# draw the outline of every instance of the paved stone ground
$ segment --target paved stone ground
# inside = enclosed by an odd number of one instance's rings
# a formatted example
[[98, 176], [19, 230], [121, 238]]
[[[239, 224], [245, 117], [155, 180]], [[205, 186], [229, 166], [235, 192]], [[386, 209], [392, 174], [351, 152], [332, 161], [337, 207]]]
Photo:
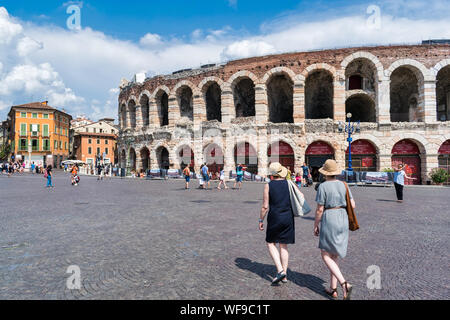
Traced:
[[[242, 191], [221, 191], [183, 190], [183, 181], [148, 181], [116, 179], [100, 182], [94, 178], [84, 177], [80, 186], [71, 187], [69, 177], [59, 172], [55, 177], [56, 189], [44, 189], [45, 180], [40, 176], [0, 176], [0, 299], [266, 299], [327, 299], [322, 292], [330, 278], [320, 258], [317, 238], [312, 236], [313, 214], [296, 220], [296, 244], [290, 247], [290, 262], [289, 283], [274, 287], [269, 284], [276, 271], [264, 243], [265, 233], [257, 230], [257, 223], [262, 195], [262, 184], [247, 183]], [[449, 219], [450, 188], [411, 188], [406, 190], [406, 202], [402, 205], [393, 202], [396, 193], [390, 188], [356, 188], [352, 190], [358, 204], [357, 213], [362, 230], [350, 234], [348, 258], [342, 261], [342, 270], [349, 281], [355, 285], [354, 299], [450, 299], [449, 254]], [[82, 290], [66, 290], [67, 269], [71, 264], [81, 267]], [[382, 290], [369, 290], [366, 285], [369, 265], [377, 265], [381, 268]], [[313, 204], [315, 190], [311, 187], [305, 191], [308, 201]]]

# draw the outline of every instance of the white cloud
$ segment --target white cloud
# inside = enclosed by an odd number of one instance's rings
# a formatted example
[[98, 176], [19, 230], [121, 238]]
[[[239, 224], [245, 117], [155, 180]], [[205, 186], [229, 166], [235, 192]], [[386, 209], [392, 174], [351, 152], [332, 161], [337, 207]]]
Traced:
[[140, 39], [140, 44], [145, 47], [151, 47], [155, 46], [160, 45], [162, 44], [162, 40], [161, 36], [157, 34], [147, 33], [145, 36]]
[[274, 46], [264, 41], [258, 40], [241, 40], [243, 41], [238, 41], [231, 44], [226, 47], [223, 51], [221, 55], [223, 60], [229, 60], [248, 57], [255, 56], [260, 56], [270, 54], [276, 51]]
[[[137, 42], [119, 40], [89, 28], [84, 28], [77, 32], [49, 25], [39, 26], [20, 21], [8, 15], [7, 11], [0, 7], [0, 105], [25, 102], [31, 96], [37, 97], [48, 96], [52, 106], [65, 108], [68, 112], [84, 114], [95, 119], [99, 117], [117, 117], [118, 82], [124, 77], [130, 80], [134, 74], [145, 70], [149, 75], [166, 74], [179, 69], [198, 67], [202, 64], [215, 63], [226, 60], [286, 52], [370, 44], [416, 43], [428, 38], [450, 38], [450, 27], [448, 1], [440, 0], [431, 0], [424, 4], [417, 0], [405, 1], [386, 0], [381, 2], [381, 29], [369, 29], [366, 24], [367, 16], [365, 7], [359, 6], [344, 9], [342, 14], [338, 13], [302, 16], [295, 13], [284, 15], [262, 24], [260, 34], [248, 35], [225, 26], [217, 30], [198, 29], [187, 32], [187, 38], [165, 40], [161, 35], [148, 32]], [[2, 110], [0, 119], [6, 114]], [[399, 2], [406, 6], [398, 6]]]

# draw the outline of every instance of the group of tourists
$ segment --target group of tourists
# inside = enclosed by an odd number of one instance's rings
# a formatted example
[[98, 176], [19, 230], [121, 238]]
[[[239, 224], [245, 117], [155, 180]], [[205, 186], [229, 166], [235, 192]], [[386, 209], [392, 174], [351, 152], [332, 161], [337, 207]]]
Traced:
[[[219, 190], [225, 189], [229, 189], [229, 188], [226, 182], [226, 176], [225, 171], [223, 167], [218, 169], [218, 172], [215, 173], [211, 172], [209, 168], [205, 162], [200, 168], [199, 187], [199, 189], [211, 190], [211, 180], [215, 179], [219, 181], [217, 188]], [[247, 168], [241, 164], [236, 165], [236, 177], [233, 189], [241, 190], [244, 177], [244, 172]], [[191, 170], [188, 166], [183, 169], [182, 173], [184, 177], [185, 181], [185, 190], [190, 189], [190, 183], [192, 174]]]
[[[312, 231], [313, 235], [319, 238], [319, 245], [322, 259], [330, 272], [330, 288], [325, 290], [330, 297], [336, 299], [338, 298], [337, 285], [341, 285], [344, 299], [350, 299], [353, 287], [344, 277], [338, 265], [338, 258], [344, 258], [347, 252], [349, 225], [348, 207], [355, 208], [355, 202], [351, 193], [346, 184], [336, 179], [341, 172], [338, 168], [336, 161], [328, 159], [319, 172], [325, 177], [325, 182], [321, 183], [318, 189], [316, 197], [317, 206], [314, 227]], [[288, 244], [295, 244], [295, 225], [294, 216], [303, 215], [293, 211], [298, 209], [292, 204], [296, 194], [306, 202], [300, 188], [291, 181], [288, 169], [284, 167], [279, 163], [272, 163], [269, 168], [270, 182], [264, 186], [263, 199], [259, 222], [259, 230], [264, 231], [264, 220], [267, 215], [267, 223], [266, 240], [269, 253], [277, 269], [277, 274], [271, 284], [287, 283], [288, 259], [289, 261]], [[294, 186], [290, 186], [289, 181]]]

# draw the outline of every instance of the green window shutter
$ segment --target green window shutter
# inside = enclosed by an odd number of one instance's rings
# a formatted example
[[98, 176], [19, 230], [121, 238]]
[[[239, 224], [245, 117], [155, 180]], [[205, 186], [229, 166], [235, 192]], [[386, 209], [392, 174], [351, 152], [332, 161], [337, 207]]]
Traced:
[[40, 132], [40, 124], [38, 124], [38, 132]]
[[21, 135], [26, 135], [26, 124], [21, 124]]
[[38, 152], [39, 148], [39, 140], [36, 140], [36, 149]]
[[44, 125], [43, 131], [45, 131], [43, 133], [45, 137], [47, 137], [49, 132], [49, 128], [48, 125]]
[[30, 124], [30, 130], [29, 130], [31, 134], [32, 130], [32, 124]]

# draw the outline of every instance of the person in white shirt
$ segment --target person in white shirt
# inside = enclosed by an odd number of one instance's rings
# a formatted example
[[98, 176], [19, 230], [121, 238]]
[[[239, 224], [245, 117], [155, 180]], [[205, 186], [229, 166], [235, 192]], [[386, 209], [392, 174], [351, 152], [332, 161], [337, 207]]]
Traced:
[[403, 197], [404, 179], [407, 178], [405, 179], [418, 180], [415, 178], [411, 178], [413, 177], [408, 176], [404, 170], [404, 164], [400, 164], [397, 169], [395, 167], [394, 169], [395, 173], [394, 174], [394, 184], [398, 201], [396, 202], [401, 203], [403, 202]]

